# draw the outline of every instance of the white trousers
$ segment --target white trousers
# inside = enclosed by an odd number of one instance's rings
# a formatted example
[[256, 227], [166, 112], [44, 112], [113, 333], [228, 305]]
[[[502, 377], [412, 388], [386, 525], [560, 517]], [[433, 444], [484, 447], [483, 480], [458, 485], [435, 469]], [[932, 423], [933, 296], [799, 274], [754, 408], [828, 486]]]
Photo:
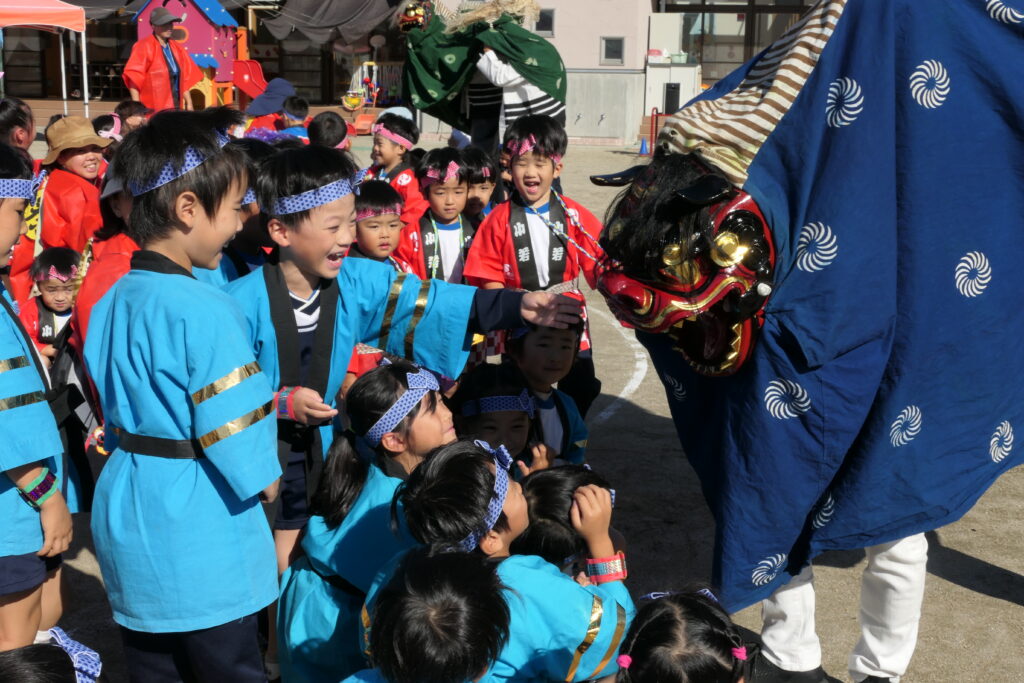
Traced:
[[[862, 577], [860, 608], [861, 637], [848, 660], [849, 675], [855, 681], [861, 681], [869, 675], [898, 681], [907, 669], [915, 648], [924, 592], [928, 546], [924, 534], [917, 534], [897, 541], [866, 548], [868, 563]], [[815, 598], [812, 567], [808, 565], [803, 571], [762, 603], [763, 628], [761, 633], [764, 655], [774, 664], [788, 671], [809, 671], [821, 665], [821, 645], [815, 630]]]

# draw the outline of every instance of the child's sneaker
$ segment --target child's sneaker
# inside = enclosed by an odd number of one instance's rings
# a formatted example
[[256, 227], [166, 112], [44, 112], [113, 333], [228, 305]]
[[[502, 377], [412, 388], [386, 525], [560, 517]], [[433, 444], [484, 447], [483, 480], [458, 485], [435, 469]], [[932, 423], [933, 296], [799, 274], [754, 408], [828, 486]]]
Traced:
[[749, 683], [827, 683], [829, 679], [821, 666], [809, 671], [795, 672], [782, 669], [767, 659], [762, 652], [758, 651], [751, 664]]

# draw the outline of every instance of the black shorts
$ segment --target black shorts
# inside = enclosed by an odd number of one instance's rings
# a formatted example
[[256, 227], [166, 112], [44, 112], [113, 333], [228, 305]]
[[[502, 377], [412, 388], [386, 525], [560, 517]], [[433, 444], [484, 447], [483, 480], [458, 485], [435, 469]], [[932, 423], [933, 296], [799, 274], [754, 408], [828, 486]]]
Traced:
[[277, 516], [273, 524], [274, 529], [289, 530], [301, 529], [305, 526], [309, 518], [307, 500], [307, 481], [305, 469], [305, 453], [291, 452], [287, 465], [282, 475], [279, 495], [280, 501]]
[[54, 557], [41, 557], [32, 552], [28, 554], [0, 557], [0, 596], [18, 593], [34, 589], [44, 582], [48, 574], [61, 566], [62, 561], [61, 554]]

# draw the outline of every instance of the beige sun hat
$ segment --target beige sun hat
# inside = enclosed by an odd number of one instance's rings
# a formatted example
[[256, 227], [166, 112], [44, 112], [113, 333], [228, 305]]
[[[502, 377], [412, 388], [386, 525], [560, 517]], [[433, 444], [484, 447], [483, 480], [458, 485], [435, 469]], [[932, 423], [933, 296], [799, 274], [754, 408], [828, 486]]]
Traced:
[[46, 137], [49, 148], [48, 154], [43, 161], [43, 166], [54, 163], [62, 151], [94, 145], [105, 149], [113, 140], [97, 136], [90, 120], [81, 116], [67, 116], [52, 124], [46, 131]]

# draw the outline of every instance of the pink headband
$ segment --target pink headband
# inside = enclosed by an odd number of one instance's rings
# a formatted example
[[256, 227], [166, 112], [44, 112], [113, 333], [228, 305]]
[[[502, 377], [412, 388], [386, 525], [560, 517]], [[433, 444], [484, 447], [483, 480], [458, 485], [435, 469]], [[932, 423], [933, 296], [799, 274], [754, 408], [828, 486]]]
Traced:
[[444, 183], [452, 179], [457, 178], [460, 170], [460, 165], [455, 161], [450, 161], [442, 178], [440, 170], [435, 168], [428, 169], [425, 174], [425, 178], [421, 182], [421, 186], [427, 187], [437, 182]]
[[69, 276], [65, 276], [58, 272], [54, 266], [51, 266], [48, 272], [42, 273], [35, 278], [35, 282], [43, 282], [50, 279], [55, 279], [61, 282], [67, 282], [72, 279], [77, 275], [78, 267], [73, 265]]
[[105, 130], [98, 133], [99, 136], [108, 139], [112, 139], [117, 141], [121, 141], [122, 137], [120, 134], [122, 123], [120, 118], [116, 113], [111, 115], [114, 121], [113, 129]]
[[345, 150], [350, 148], [351, 140], [347, 137], [336, 145], [334, 149]]
[[393, 142], [410, 150], [414, 147], [414, 143], [398, 134], [391, 131], [386, 128], [381, 124], [377, 123], [371, 129], [372, 134], [379, 134], [383, 137]]
[[383, 208], [384, 209], [365, 208], [358, 211], [356, 215], [356, 222], [371, 218], [387, 215], [401, 215], [403, 206], [396, 203], [395, 205]]
[[[531, 134], [517, 143], [513, 140], [507, 144], [506, 149], [513, 158], [525, 155], [537, 148], [537, 142], [535, 136]], [[561, 155], [553, 154], [549, 157], [556, 166], [562, 159]]]

